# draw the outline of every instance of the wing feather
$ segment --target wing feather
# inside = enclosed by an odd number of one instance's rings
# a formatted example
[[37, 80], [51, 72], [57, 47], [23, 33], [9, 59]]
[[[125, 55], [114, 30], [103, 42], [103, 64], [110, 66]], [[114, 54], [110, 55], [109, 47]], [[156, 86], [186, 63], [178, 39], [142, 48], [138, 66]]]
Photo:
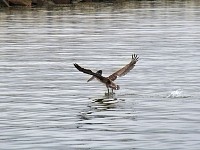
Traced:
[[132, 55], [132, 58], [130, 63], [126, 65], [122, 68], [115, 72], [107, 78], [109, 78], [109, 79], [113, 81], [117, 79], [117, 77], [120, 77], [126, 75], [129, 71], [133, 69], [139, 58], [137, 54], [133, 54], [135, 55]]

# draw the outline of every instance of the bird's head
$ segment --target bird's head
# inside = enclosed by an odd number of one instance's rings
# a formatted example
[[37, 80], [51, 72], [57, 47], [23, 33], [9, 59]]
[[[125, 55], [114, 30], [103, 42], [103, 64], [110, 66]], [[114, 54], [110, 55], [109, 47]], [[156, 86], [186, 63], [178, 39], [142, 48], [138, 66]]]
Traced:
[[[95, 77], [96, 76], [92, 76], [91, 78], [86, 81], [88, 82], [92, 81]], [[95, 73], [101, 75], [102, 75], [102, 70], [99, 70]]]
[[99, 70], [95, 73], [102, 75], [102, 70]]

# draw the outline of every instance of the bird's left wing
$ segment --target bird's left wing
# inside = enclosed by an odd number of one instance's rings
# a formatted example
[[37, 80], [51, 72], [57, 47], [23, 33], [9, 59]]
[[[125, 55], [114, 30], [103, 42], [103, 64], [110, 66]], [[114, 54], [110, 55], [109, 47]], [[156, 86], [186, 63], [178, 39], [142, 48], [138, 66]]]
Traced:
[[129, 71], [133, 69], [139, 58], [137, 54], [133, 54], [135, 55], [132, 55], [132, 58], [130, 63], [126, 65], [122, 68], [115, 72], [107, 78], [109, 78], [109, 79], [113, 81], [119, 77], [126, 75]]
[[96, 73], [88, 69], [83, 68], [79, 66], [79, 65], [75, 63], [74, 65], [79, 71], [87, 74], [92, 75], [100, 80], [105, 83], [110, 82], [109, 79], [108, 79], [104, 77], [99, 73], [98, 72]]

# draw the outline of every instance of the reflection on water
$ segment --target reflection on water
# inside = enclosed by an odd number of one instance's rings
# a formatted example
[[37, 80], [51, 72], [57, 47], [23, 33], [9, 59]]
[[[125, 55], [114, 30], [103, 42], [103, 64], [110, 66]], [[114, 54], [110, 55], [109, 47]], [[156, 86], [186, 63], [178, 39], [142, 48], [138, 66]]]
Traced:
[[[0, 137], [0, 148], [5, 149], [106, 149], [187, 149], [199, 149], [199, 110], [200, 104], [199, 100], [200, 70], [199, 56], [200, 38], [200, 6], [199, 1], [177, 1], [147, 1], [125, 2], [117, 4], [105, 3], [96, 3], [78, 4], [67, 8], [33, 9], [27, 8], [23, 10], [15, 9], [0, 10], [0, 111], [0, 126], [1, 130]], [[97, 81], [89, 83], [85, 82], [90, 76], [80, 73], [74, 68], [73, 63], [78, 63], [95, 71], [102, 69], [105, 76], [109, 75], [126, 64], [134, 52], [141, 56], [136, 68], [127, 75], [115, 81], [122, 87], [112, 97], [108, 97], [104, 94], [107, 89]]]

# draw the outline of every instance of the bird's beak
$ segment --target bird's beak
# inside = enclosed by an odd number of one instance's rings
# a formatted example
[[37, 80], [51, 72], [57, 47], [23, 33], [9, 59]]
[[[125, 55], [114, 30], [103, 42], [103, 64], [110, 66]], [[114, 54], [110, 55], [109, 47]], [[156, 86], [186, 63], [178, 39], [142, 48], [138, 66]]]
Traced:
[[89, 78], [87, 82], [89, 82], [95, 78], [93, 75], [90, 79]]

